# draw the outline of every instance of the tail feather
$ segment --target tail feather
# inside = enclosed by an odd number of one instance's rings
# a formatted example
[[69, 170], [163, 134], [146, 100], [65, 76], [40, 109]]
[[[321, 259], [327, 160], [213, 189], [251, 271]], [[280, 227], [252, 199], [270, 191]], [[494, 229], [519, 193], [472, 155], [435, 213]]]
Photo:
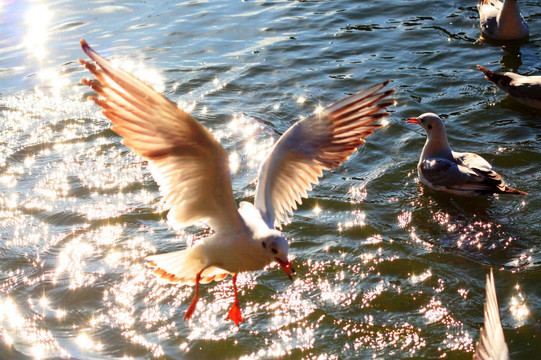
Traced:
[[494, 72], [480, 65], [476, 65], [478, 70], [483, 72], [485, 75], [486, 79], [492, 82], [497, 85], [507, 84], [508, 85], [510, 83], [511, 79], [507, 76], [503, 74]]
[[[196, 246], [190, 249], [150, 256], [146, 258], [149, 266], [155, 268], [154, 273], [157, 276], [172, 283], [191, 284], [195, 284], [196, 276], [205, 266], [205, 258], [198, 247]], [[200, 283], [207, 283], [216, 280], [222, 280], [230, 274], [226, 271], [212, 266], [205, 269], [201, 276]]]
[[510, 187], [506, 185], [503, 193], [512, 194], [523, 195], [527, 195], [527, 193], [517, 189], [513, 188]]

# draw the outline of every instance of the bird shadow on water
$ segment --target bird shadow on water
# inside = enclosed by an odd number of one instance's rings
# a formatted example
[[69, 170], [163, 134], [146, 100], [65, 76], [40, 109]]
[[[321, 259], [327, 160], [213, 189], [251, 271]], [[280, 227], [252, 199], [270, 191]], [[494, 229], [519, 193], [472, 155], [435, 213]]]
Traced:
[[484, 265], [495, 266], [512, 270], [520, 270], [530, 264], [526, 257], [520, 255], [529, 251], [528, 244], [523, 240], [517, 230], [508, 219], [501, 219], [500, 214], [502, 210], [497, 208], [500, 204], [495, 197], [460, 197], [428, 190], [426, 193], [422, 193], [415, 201], [416, 208], [413, 212], [413, 218], [419, 219], [415, 222], [417, 235], [434, 247], [434, 250], [454, 254]]

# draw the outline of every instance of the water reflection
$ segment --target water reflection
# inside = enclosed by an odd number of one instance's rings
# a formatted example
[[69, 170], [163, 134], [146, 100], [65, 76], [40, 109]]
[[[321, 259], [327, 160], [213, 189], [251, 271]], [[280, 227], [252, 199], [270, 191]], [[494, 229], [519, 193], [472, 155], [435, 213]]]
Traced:
[[501, 47], [504, 52], [504, 56], [503, 54], [500, 62], [502, 66], [507, 69], [506, 71], [518, 72], [518, 70], [522, 64], [522, 57], [520, 49], [521, 44], [516, 43], [506, 44]]

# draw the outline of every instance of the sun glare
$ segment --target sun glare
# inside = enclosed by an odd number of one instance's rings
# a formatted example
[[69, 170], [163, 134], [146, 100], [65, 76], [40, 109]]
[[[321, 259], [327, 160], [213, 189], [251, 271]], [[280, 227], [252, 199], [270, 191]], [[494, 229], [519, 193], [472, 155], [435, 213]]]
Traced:
[[24, 43], [30, 55], [40, 60], [43, 60], [47, 54], [46, 47], [45, 45], [48, 38], [47, 28], [53, 16], [52, 12], [43, 4], [34, 4], [26, 14], [25, 19], [27, 27], [27, 34], [24, 40]]

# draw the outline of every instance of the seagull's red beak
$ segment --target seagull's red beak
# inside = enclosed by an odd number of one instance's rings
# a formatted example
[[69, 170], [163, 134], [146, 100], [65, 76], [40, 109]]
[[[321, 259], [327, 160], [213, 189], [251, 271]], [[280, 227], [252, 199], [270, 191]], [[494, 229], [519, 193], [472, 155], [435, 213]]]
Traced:
[[292, 275], [295, 275], [296, 273], [289, 261], [284, 261], [276, 257], [275, 260], [275, 261], [279, 263], [281, 267], [286, 273], [290, 279], [292, 282], [293, 280]]
[[415, 117], [411, 117], [413, 118], [409, 118], [407, 121], [407, 123], [421, 124], [420, 123], [420, 121]]

